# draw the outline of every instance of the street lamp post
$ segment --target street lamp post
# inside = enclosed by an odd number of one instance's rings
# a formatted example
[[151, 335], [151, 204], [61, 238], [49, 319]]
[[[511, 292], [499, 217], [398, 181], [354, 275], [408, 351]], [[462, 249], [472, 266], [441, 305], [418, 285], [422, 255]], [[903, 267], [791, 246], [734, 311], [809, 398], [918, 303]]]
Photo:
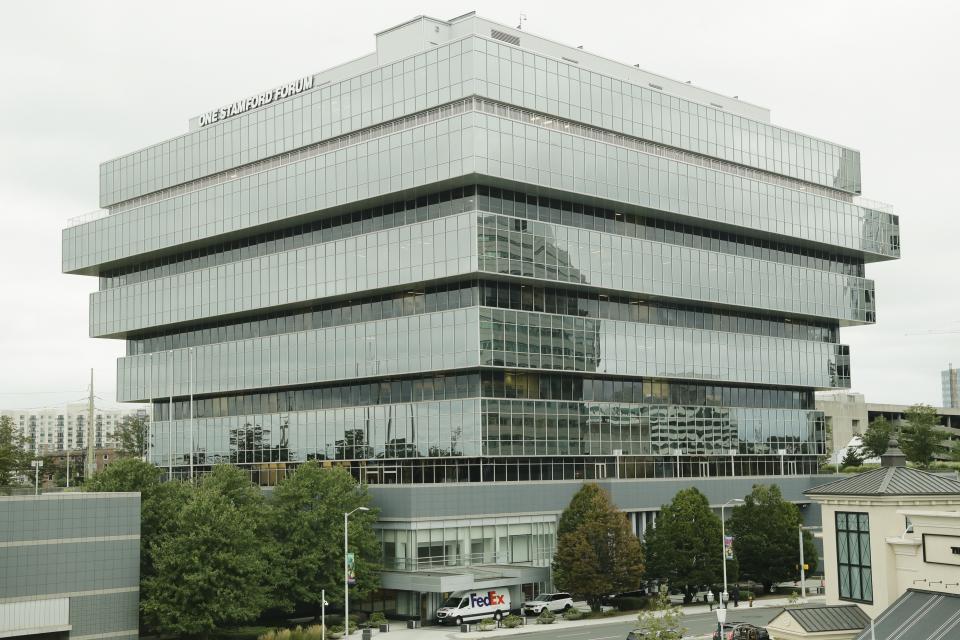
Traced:
[[344, 512], [344, 607], [344, 616], [345, 628], [347, 631], [347, 635], [349, 635], [350, 624], [349, 615], [349, 580], [348, 557], [348, 520], [349, 516], [358, 511], [369, 511], [369, 508], [360, 506], [349, 512]]
[[43, 461], [40, 459], [36, 459], [31, 461], [31, 465], [35, 470], [35, 495], [39, 495], [39, 469], [43, 467]]
[[723, 569], [723, 591], [721, 597], [722, 608], [726, 610], [728, 597], [727, 588], [727, 569], [726, 562], [727, 556], [726, 552], [725, 519], [725, 508], [730, 505], [736, 503], [743, 503], [743, 499], [734, 498], [721, 505], [721, 517], [722, 537], [721, 541], [722, 547]]
[[801, 523], [798, 527], [799, 553], [800, 557], [800, 602], [806, 602], [805, 574], [803, 540], [803, 527]]
[[717, 636], [719, 640], [723, 640], [723, 625], [726, 620], [726, 611], [725, 607], [718, 606], [716, 610], [718, 625]]
[[818, 526], [804, 527], [801, 523], [798, 526], [798, 537], [800, 566], [800, 574], [801, 602], [806, 602], [805, 570], [804, 546], [803, 533], [805, 529], [810, 530], [819, 528]]

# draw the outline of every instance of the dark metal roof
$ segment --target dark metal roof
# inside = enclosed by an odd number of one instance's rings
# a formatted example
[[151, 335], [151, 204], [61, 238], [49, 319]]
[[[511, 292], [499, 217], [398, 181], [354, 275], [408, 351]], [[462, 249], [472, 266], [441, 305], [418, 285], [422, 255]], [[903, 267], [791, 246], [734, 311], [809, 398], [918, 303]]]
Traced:
[[863, 629], [869, 623], [870, 619], [858, 605], [839, 605], [835, 606], [806, 607], [802, 608], [786, 608], [785, 612], [792, 616], [806, 632], [825, 632]]
[[808, 495], [844, 495], [867, 496], [900, 495], [960, 495], [960, 482], [944, 476], [905, 467], [886, 467], [867, 472], [852, 474], [848, 477], [808, 489], [804, 493]]
[[934, 640], [955, 640], [960, 637], [960, 595], [909, 589], [876, 618], [872, 636], [869, 624], [856, 640]]

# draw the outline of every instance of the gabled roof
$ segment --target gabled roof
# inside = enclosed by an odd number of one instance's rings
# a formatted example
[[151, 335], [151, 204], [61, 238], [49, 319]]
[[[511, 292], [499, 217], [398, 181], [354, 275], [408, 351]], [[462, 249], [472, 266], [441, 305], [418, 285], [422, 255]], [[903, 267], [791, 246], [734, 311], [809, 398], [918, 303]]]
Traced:
[[794, 618], [799, 625], [808, 633], [854, 630], [861, 630], [869, 624], [870, 619], [858, 605], [838, 605], [834, 606], [804, 607], [800, 608], [788, 608], [783, 611]]
[[960, 496], [960, 482], [943, 476], [906, 467], [893, 466], [862, 473], [853, 474], [849, 477], [838, 480], [808, 489], [803, 493], [810, 495], [891, 496], [950, 495]]
[[874, 620], [873, 634], [868, 625], [856, 640], [950, 640], [960, 637], [960, 595], [909, 589]]

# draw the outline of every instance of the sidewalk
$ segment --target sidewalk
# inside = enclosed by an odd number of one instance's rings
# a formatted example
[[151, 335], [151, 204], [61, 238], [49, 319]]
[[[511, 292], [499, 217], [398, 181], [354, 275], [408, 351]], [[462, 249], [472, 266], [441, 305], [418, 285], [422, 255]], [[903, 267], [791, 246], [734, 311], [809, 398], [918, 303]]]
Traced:
[[[611, 624], [620, 624], [636, 621], [638, 615], [634, 613], [598, 619], [591, 619], [575, 621], [566, 621], [559, 619], [552, 625], [538, 625], [534, 618], [528, 618], [528, 625], [514, 629], [499, 629], [487, 632], [473, 631], [462, 634], [457, 626], [432, 626], [415, 629], [406, 629], [403, 622], [392, 624], [392, 630], [387, 634], [373, 634], [383, 636], [381, 640], [417, 640], [426, 637], [441, 638], [449, 640], [469, 640], [492, 639], [509, 636], [516, 636], [549, 630], [562, 631]], [[790, 605], [789, 598], [766, 598], [754, 601], [754, 609], [764, 608], [784, 607]], [[709, 605], [700, 604], [683, 607], [684, 615], [706, 614], [711, 612]], [[824, 596], [811, 596], [805, 601], [809, 604], [824, 603]], [[742, 602], [739, 608], [730, 608], [735, 611], [750, 609], [748, 603]], [[359, 633], [349, 638], [359, 640]]]

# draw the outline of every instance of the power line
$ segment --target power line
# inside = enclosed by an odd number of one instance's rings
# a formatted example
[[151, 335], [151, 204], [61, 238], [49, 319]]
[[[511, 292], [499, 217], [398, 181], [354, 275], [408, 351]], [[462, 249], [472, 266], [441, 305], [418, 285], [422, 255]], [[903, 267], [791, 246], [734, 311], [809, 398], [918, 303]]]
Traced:
[[13, 392], [4, 392], [0, 391], [0, 395], [28, 395], [51, 394], [65, 394], [70, 393], [83, 392], [87, 389], [70, 389], [72, 390], [58, 391], [35, 391]]

